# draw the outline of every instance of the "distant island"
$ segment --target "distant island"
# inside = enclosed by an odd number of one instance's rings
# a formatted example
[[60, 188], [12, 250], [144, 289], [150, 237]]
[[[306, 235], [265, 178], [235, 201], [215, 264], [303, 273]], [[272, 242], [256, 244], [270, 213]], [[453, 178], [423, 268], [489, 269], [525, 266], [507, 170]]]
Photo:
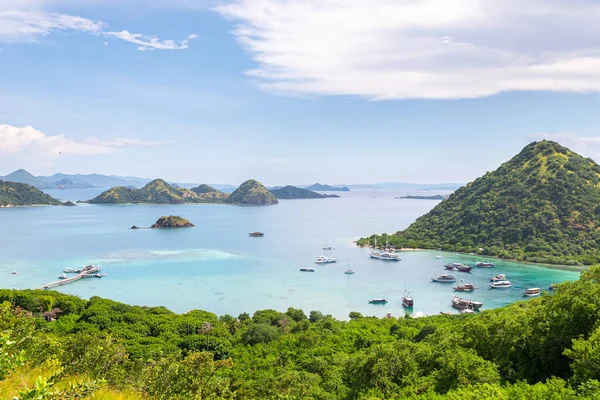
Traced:
[[387, 241], [398, 248], [402, 247], [435, 249], [480, 254], [539, 263], [592, 265], [600, 262], [600, 249], [598, 232], [600, 228], [600, 166], [590, 159], [581, 156], [555, 142], [542, 141], [529, 144], [516, 156], [502, 165], [494, 172], [490, 172], [461, 188], [427, 214], [419, 218], [405, 230], [391, 235], [376, 235], [358, 240], [359, 245], [372, 244], [376, 238], [379, 243]]
[[136, 189], [120, 186], [107, 190], [96, 197], [85, 202], [91, 204], [178, 204], [217, 203], [247, 205], [269, 205], [279, 203], [274, 195], [270, 192], [259, 182], [255, 180], [250, 180], [245, 182], [231, 194], [221, 192], [207, 185], [201, 185], [192, 189], [176, 188], [161, 179], [156, 179], [140, 189]]
[[335, 197], [339, 197], [339, 195], [330, 195], [317, 193], [313, 191], [306, 189], [300, 188], [293, 186], [289, 185], [284, 187], [276, 189], [270, 189], [271, 193], [278, 199], [315, 199]]
[[351, 190], [347, 187], [336, 187], [328, 185], [323, 185], [319, 183], [316, 183], [312, 185], [305, 188], [305, 189], [313, 191], [339, 191], [348, 192]]
[[53, 205], [57, 206], [62, 204], [60, 201], [42, 192], [38, 189], [30, 185], [26, 184], [11, 182], [0, 181], [0, 207], [22, 206], [43, 205]]
[[165, 229], [195, 227], [192, 223], [186, 219], [179, 216], [175, 216], [171, 215], [172, 216], [163, 216], [158, 219], [156, 223], [151, 226], [151, 228], [161, 229]]
[[416, 196], [410, 195], [408, 196], [396, 197], [396, 199], [406, 199], [425, 200], [443, 200], [449, 197], [450, 196], [441, 195], [421, 196]]

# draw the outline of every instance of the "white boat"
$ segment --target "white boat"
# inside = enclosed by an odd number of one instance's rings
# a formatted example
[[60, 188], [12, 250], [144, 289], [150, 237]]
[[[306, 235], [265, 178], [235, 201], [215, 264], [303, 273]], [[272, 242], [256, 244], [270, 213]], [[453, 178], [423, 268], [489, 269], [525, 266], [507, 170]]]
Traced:
[[77, 273], [77, 269], [73, 268], [67, 268], [62, 271], [65, 273]]
[[496, 289], [509, 288], [511, 287], [511, 282], [507, 280], [503, 280], [499, 281], [495, 281], [493, 282], [488, 286], [492, 289]]
[[327, 238], [325, 241], [325, 244], [322, 249], [325, 250], [329, 251], [332, 250], [333, 250], [333, 248], [327, 244]]
[[453, 283], [456, 282], [456, 278], [453, 275], [449, 274], [443, 274], [436, 277], [432, 277], [431, 280], [433, 282], [449, 283]]
[[67, 275], [63, 273], [64, 274], [62, 274], [57, 278], [62, 279], [68, 279]]
[[333, 263], [337, 263], [338, 261], [338, 259], [337, 258], [329, 257], [322, 255], [323, 256], [319, 256], [315, 261], [316, 264], [322, 264]]
[[476, 265], [476, 267], [481, 268], [492, 268], [496, 265], [495, 264], [488, 262], [477, 262]]
[[389, 243], [390, 242], [386, 241], [386, 250], [382, 251], [376, 250], [376, 245], [377, 243], [375, 238], [375, 243], [374, 250], [369, 252], [370, 257], [376, 259], [387, 261], [401, 261], [400, 257], [394, 250], [390, 250], [389, 247]]
[[355, 274], [355, 271], [352, 269], [350, 269], [349, 262], [348, 260], [348, 267], [344, 273], [348, 275], [353, 274]]
[[408, 308], [412, 308], [414, 305], [414, 301], [413, 299], [407, 291], [406, 290], [404, 294], [402, 297], [402, 301], [403, 307]]
[[19, 273], [16, 271], [17, 270], [11, 272], [12, 275], [16, 275]]
[[444, 256], [439, 255], [434, 258], [438, 259], [444, 259]]
[[541, 295], [541, 289], [539, 288], [527, 288], [523, 295], [526, 297], [535, 297]]

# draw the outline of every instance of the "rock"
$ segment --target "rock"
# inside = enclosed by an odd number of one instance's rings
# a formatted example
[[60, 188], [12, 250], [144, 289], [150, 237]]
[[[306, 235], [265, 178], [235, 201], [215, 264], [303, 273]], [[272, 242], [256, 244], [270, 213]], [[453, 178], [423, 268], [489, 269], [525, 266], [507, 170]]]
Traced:
[[129, 229], [136, 230], [134, 229], [138, 229], [140, 228], [135, 225], [134, 225]]

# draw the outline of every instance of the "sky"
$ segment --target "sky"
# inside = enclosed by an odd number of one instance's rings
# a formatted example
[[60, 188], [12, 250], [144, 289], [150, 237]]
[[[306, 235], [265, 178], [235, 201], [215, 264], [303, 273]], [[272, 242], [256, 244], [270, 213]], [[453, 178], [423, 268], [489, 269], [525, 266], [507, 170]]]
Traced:
[[355, 0], [0, 0], [0, 176], [22, 167], [36, 175], [63, 173], [96, 173], [166, 179], [181, 182], [207, 182], [237, 184], [252, 177], [268, 184], [411, 182], [417, 183], [466, 182], [498, 167], [532, 140], [552, 139], [600, 162], [600, 24], [600, 3], [588, 0]]

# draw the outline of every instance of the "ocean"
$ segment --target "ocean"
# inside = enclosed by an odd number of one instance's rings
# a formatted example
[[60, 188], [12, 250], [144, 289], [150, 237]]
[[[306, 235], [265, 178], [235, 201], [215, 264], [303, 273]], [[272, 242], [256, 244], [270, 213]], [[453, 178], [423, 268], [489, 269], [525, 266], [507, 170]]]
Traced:
[[[401, 298], [405, 291], [409, 291], [415, 303], [412, 315], [419, 316], [451, 311], [452, 284], [430, 283], [430, 277], [446, 272], [442, 266], [449, 262], [462, 262], [473, 266], [481, 257], [429, 251], [403, 252], [401, 262], [389, 262], [370, 259], [366, 250], [356, 246], [353, 241], [373, 233], [392, 232], [405, 228], [436, 205], [437, 201], [395, 199], [408, 193], [396, 191], [355, 191], [338, 193], [342, 198], [280, 201], [276, 206], [257, 207], [224, 205], [80, 205], [76, 207], [20, 207], [0, 209], [0, 288], [37, 288], [57, 279], [64, 269], [96, 263], [107, 276], [101, 279], [86, 279], [60, 287], [59, 291], [87, 298], [99, 296], [130, 304], [167, 307], [176, 312], [198, 309], [233, 316], [262, 309], [286, 310], [289, 306], [307, 311], [317, 310], [345, 320], [351, 311], [382, 317], [389, 313], [395, 316], [404, 315]], [[526, 287], [547, 287], [551, 284], [579, 278], [578, 272], [492, 259], [497, 267], [490, 269], [475, 269], [469, 274], [455, 272], [456, 279], [474, 283], [479, 289], [465, 297], [484, 302], [484, 309], [499, 307], [522, 299]], [[193, 228], [169, 230], [130, 230], [130, 226], [148, 227], [163, 215], [180, 215], [195, 224]], [[79, 200], [93, 198], [100, 190], [46, 191], [61, 200]], [[513, 284], [512, 289], [488, 290], [489, 278], [503, 272]], [[316, 265], [313, 260], [323, 254], [338, 258], [337, 264]], [[371, 298], [387, 298], [387, 305], [368, 305]], [[250, 238], [248, 232], [261, 231], [266, 235], [261, 238]], [[316, 268], [314, 273], [299, 272], [302, 267]], [[343, 274], [348, 266], [357, 272], [353, 275]], [[332, 251], [321, 250], [325, 245], [334, 247]], [[409, 194], [432, 194], [427, 192]]]

